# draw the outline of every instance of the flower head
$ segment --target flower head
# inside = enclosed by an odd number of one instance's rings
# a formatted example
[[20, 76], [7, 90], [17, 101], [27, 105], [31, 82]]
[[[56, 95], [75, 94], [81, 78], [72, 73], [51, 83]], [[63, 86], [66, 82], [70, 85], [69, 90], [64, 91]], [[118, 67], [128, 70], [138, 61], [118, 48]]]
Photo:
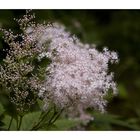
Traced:
[[[20, 26], [23, 31], [23, 34], [14, 36], [12, 32], [4, 31], [5, 37], [6, 42], [9, 44], [10, 48], [9, 52], [4, 60], [4, 65], [0, 67], [0, 78], [4, 80], [1, 81], [15, 94], [12, 97], [12, 101], [17, 105], [23, 106], [23, 104], [27, 104], [28, 95], [34, 93], [43, 99], [44, 103], [44, 109], [47, 110], [49, 105], [52, 104], [56, 107], [61, 109], [65, 109], [69, 116], [79, 116], [83, 119], [90, 119], [91, 117], [85, 114], [86, 108], [92, 108], [104, 112], [107, 102], [105, 98], [111, 88], [113, 95], [117, 93], [116, 85], [113, 79], [113, 73], [109, 73], [109, 63], [114, 63], [118, 62], [118, 57], [116, 52], [111, 52], [105, 47], [102, 52], [98, 51], [95, 45], [89, 44], [83, 44], [79, 39], [67, 32], [64, 26], [60, 24], [56, 23], [49, 24], [37, 24], [31, 21], [34, 17], [34, 15], [28, 15], [28, 13], [21, 19], [17, 20]], [[22, 36], [22, 42], [14, 42], [16, 37]], [[29, 98], [29, 104], [31, 101]]]
[[47, 51], [43, 51], [38, 58], [40, 60], [46, 58], [51, 59], [51, 64], [46, 67], [46, 78], [43, 86], [38, 95], [43, 98], [44, 102], [44, 108], [47, 109], [50, 103], [52, 103], [59, 108], [65, 108], [69, 112], [70, 116], [74, 116], [79, 114], [83, 116], [84, 112], [87, 108], [92, 108], [104, 112], [107, 101], [105, 98], [111, 88], [114, 94], [118, 93], [117, 92], [116, 85], [113, 79], [113, 73], [108, 72], [108, 63], [114, 63], [118, 62], [118, 57], [116, 52], [112, 52], [105, 48], [100, 52], [92, 45], [88, 44], [84, 44], [74, 36], [71, 36], [69, 32], [65, 31], [65, 28], [61, 25], [55, 23], [51, 26], [45, 25], [40, 25], [36, 27], [30, 37], [38, 41], [37, 46], [40, 48], [45, 47]]

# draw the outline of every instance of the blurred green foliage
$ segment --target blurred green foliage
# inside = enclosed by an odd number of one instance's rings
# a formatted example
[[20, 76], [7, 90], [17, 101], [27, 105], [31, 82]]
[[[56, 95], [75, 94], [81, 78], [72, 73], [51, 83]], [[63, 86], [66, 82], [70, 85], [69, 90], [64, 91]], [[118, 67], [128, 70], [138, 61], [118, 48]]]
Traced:
[[[48, 22], [53, 22], [57, 21], [65, 25], [67, 29], [77, 36], [84, 42], [91, 43], [95, 43], [100, 51], [105, 45], [111, 50], [118, 51], [120, 61], [118, 65], [111, 66], [111, 70], [115, 72], [115, 79], [118, 84], [119, 94], [113, 98], [109, 98], [110, 101], [108, 105], [106, 114], [102, 114], [95, 112], [91, 111], [94, 117], [94, 121], [90, 122], [87, 126], [82, 126], [87, 130], [140, 130], [140, 11], [138, 10], [33, 10], [36, 15], [36, 21], [41, 22], [45, 21]], [[18, 23], [14, 22], [13, 18], [18, 18], [22, 15], [25, 14], [25, 10], [0, 10], [0, 27], [8, 29], [10, 28], [15, 31], [19, 33]], [[74, 124], [76, 124], [79, 122], [74, 122], [60, 118], [52, 130], [67, 130], [69, 129], [74, 130], [76, 129]], [[30, 114], [25, 117], [23, 126], [23, 131], [26, 127], [25, 123], [32, 123], [28, 120], [34, 120], [35, 118]], [[4, 125], [1, 121], [3, 119], [7, 119], [8, 123], [10, 118], [3, 118], [3, 115], [4, 107], [0, 104], [0, 126]], [[2, 48], [7, 46], [3, 41], [0, 36], [0, 60], [5, 56], [2, 52]], [[35, 117], [38, 112], [32, 115], [35, 115]]]

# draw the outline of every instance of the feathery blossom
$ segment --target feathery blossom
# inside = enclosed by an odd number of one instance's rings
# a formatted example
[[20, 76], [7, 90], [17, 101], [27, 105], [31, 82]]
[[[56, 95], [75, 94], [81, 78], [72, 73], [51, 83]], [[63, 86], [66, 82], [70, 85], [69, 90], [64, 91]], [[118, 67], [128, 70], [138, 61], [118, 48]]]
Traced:
[[[113, 64], [118, 62], [118, 57], [116, 52], [110, 51], [105, 47], [101, 53], [96, 49], [95, 45], [89, 44], [83, 44], [80, 40], [70, 33], [66, 31], [65, 27], [57, 23], [39, 24], [29, 21], [34, 18], [34, 14], [33, 16], [24, 15], [23, 19], [19, 19], [18, 21], [22, 30], [24, 34], [22, 36], [23, 40], [22, 43], [13, 43], [9, 46], [14, 46], [11, 52], [4, 61], [7, 62], [7, 66], [12, 66], [6, 71], [2, 66], [0, 75], [7, 83], [7, 77], [12, 79], [11, 86], [14, 81], [24, 81], [26, 83], [23, 87], [27, 84], [29, 88], [33, 89], [36, 94], [43, 99], [44, 103], [44, 109], [47, 110], [50, 104], [54, 104], [57, 108], [64, 109], [66, 113], [71, 117], [79, 117], [84, 120], [90, 120], [91, 118], [86, 112], [86, 108], [92, 108], [104, 112], [108, 101], [104, 98], [107, 96], [109, 90], [111, 90], [114, 95], [117, 93], [116, 84], [113, 80], [113, 73], [108, 72], [109, 67], [108, 66], [109, 63]], [[32, 60], [36, 58], [39, 65], [45, 60], [47, 63], [49, 60], [49, 64], [45, 65], [43, 71], [39, 70], [37, 71], [38, 75], [28, 77], [25, 81], [23, 75], [34, 73], [36, 68]], [[19, 63], [13, 59], [13, 55], [17, 60], [22, 56], [23, 59], [26, 55], [26, 61], [22, 61], [18, 67]], [[8, 40], [8, 35], [13, 37], [13, 34], [6, 32], [5, 35], [7, 37], [6, 40]], [[18, 95], [21, 91], [16, 83], [14, 89], [18, 89]], [[20, 73], [17, 69], [20, 69], [20, 66], [24, 74]], [[44, 78], [42, 79], [38, 78], [40, 74]], [[29, 92], [25, 87], [24, 92]], [[13, 72], [15, 74], [10, 76]], [[14, 68], [13, 65], [17, 65]], [[9, 42], [14, 42], [13, 40]]]
[[[51, 63], [46, 69], [46, 78], [43, 86], [40, 90], [39, 95], [43, 98], [44, 102], [44, 109], [48, 109], [49, 104], [52, 103], [59, 108], [66, 109], [70, 116], [79, 116], [80, 114], [81, 119], [90, 119], [90, 116], [84, 113], [87, 108], [92, 108], [104, 112], [107, 102], [105, 98], [111, 88], [114, 94], [117, 94], [116, 84], [113, 80], [113, 73], [109, 74], [108, 69], [108, 63], [114, 63], [118, 62], [118, 57], [116, 52], [112, 52], [105, 48], [100, 53], [94, 46], [96, 45], [84, 44], [74, 36], [73, 36], [68, 32], [66, 32], [64, 26], [55, 23], [51, 25], [53, 26], [47, 25], [39, 25], [32, 29], [32, 33], [30, 34], [30, 38], [37, 41], [37, 47], [42, 48], [47, 48], [41, 50], [46, 50], [39, 54], [38, 59], [40, 61], [45, 58], [51, 59]], [[26, 31], [30, 30], [31, 32], [31, 27]]]

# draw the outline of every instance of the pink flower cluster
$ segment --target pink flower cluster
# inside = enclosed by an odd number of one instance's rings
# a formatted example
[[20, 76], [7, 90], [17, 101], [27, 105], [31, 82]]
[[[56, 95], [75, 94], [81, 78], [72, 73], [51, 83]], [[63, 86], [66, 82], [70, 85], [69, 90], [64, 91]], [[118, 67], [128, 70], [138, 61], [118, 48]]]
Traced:
[[[49, 24], [36, 24], [29, 21], [35, 17], [25, 15], [23, 19], [19, 19], [18, 21], [24, 33], [22, 36], [23, 40], [22, 43], [14, 43], [10, 44], [13, 49], [10, 53], [4, 60], [11, 70], [7, 68], [8, 75], [11, 79], [10, 84], [16, 89], [16, 92], [24, 92], [25, 94], [27, 88], [23, 88], [22, 80], [24, 79], [24, 83], [29, 84], [32, 89], [42, 98], [44, 103], [44, 109], [47, 110], [51, 103], [56, 107], [62, 109], [72, 117], [75, 116], [79, 116], [83, 119], [92, 119], [85, 112], [87, 108], [92, 108], [100, 111], [104, 113], [107, 102], [108, 101], [104, 98], [108, 95], [108, 91], [111, 90], [114, 95], [117, 93], [116, 85], [113, 79], [113, 73], [109, 73], [109, 63], [114, 63], [118, 62], [118, 57], [116, 52], [110, 51], [105, 47], [102, 52], [99, 52], [95, 46], [91, 44], [84, 44], [78, 39], [65, 30], [64, 26], [57, 23]], [[32, 72], [34, 72], [36, 67], [34, 66], [33, 59], [35, 58], [40, 62], [44, 59], [50, 59], [51, 63], [45, 67], [45, 70], [43, 74], [46, 77], [42, 80], [37, 77], [40, 74], [36, 74], [36, 76], [32, 76]], [[5, 80], [7, 75], [6, 70], [5, 72], [1, 66], [1, 77], [5, 74]], [[8, 37], [7, 33], [13, 38], [12, 33], [10, 32], [5, 32], [6, 40], [8, 42]], [[18, 91], [22, 87], [17, 87], [22, 84], [23, 91]], [[10, 77], [10, 72], [14, 73], [15, 76]], [[26, 76], [30, 73], [30, 79]], [[21, 67], [22, 73], [19, 71]], [[18, 96], [23, 95], [17, 93]], [[11, 84], [15, 82], [15, 85]], [[13, 42], [14, 38], [11, 42]], [[25, 76], [24, 78], [21, 76]], [[13, 61], [16, 60], [16, 62]]]
[[65, 28], [61, 25], [55, 23], [51, 26], [47, 25], [42, 25], [35, 28], [30, 36], [30, 38], [34, 39], [38, 41], [37, 47], [46, 48], [42, 50], [47, 50], [39, 54], [38, 58], [41, 62], [41, 59], [47, 58], [51, 59], [52, 63], [46, 68], [46, 78], [42, 87], [40, 90], [39, 95], [43, 98], [44, 102], [44, 109], [48, 109], [49, 104], [52, 103], [56, 106], [63, 109], [65, 108], [69, 112], [69, 116], [84, 116], [85, 110], [88, 108], [92, 108], [104, 112], [107, 101], [105, 98], [107, 95], [109, 90], [112, 89], [112, 93], [115, 94], [117, 93], [116, 85], [113, 79], [113, 73], [108, 72], [108, 63], [114, 63], [118, 62], [118, 57], [116, 52], [110, 51], [105, 47], [101, 53], [96, 49], [95, 45], [85, 44], [81, 42], [74, 36], [70, 36], [70, 33], [65, 31]]

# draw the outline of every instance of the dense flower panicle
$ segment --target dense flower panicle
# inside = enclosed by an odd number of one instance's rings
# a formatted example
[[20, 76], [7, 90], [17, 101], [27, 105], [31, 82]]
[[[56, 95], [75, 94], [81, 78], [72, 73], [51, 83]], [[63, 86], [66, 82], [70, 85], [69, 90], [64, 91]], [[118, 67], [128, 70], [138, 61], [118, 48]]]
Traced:
[[50, 103], [54, 103], [57, 107], [62, 108], [66, 108], [71, 112], [70, 115], [75, 115], [88, 116], [84, 115], [84, 110], [90, 107], [104, 112], [107, 101], [104, 98], [107, 94], [111, 88], [114, 94], [118, 93], [117, 92], [116, 85], [113, 79], [113, 73], [108, 74], [108, 62], [113, 63], [118, 62], [118, 57], [116, 53], [110, 51], [106, 48], [104, 48], [103, 52], [99, 52], [94, 46], [96, 45], [82, 44], [75, 36], [71, 36], [69, 32], [66, 32], [64, 27], [57, 24], [53, 24], [52, 26], [45, 25], [41, 25], [35, 28], [30, 35], [31, 39], [37, 40], [37, 47], [42, 48], [46, 42], [47, 51], [43, 51], [38, 58], [40, 60], [46, 58], [50, 58], [52, 62], [46, 69], [47, 73], [46, 76], [46, 80], [44, 83], [44, 85], [40, 91], [39, 96], [43, 97], [45, 103], [44, 108], [47, 109]]
[[[83, 119], [92, 119], [84, 112], [88, 108], [92, 108], [104, 112], [107, 102], [105, 98], [111, 88], [114, 94], [117, 94], [116, 84], [113, 80], [113, 73], [108, 73], [108, 64], [118, 62], [118, 57], [116, 52], [109, 51], [106, 47], [101, 53], [96, 49], [95, 45], [84, 44], [74, 36], [73, 36], [68, 32], [66, 31], [64, 26], [57, 23], [40, 24], [36, 24], [29, 21], [35, 17], [33, 16], [24, 16], [23, 19], [18, 20], [20, 25], [23, 30], [24, 34], [22, 35], [23, 41], [19, 43], [15, 43], [14, 38], [17, 38], [10, 32], [5, 32], [6, 41], [11, 43], [9, 45], [13, 47], [9, 54], [4, 61], [8, 64], [3, 68], [1, 65], [1, 71], [0, 75], [4, 80], [3, 82], [11, 81], [11, 86], [15, 81], [14, 88], [18, 92], [16, 95], [22, 94], [19, 90], [17, 81], [22, 84], [26, 83], [25, 87], [27, 86], [33, 90], [38, 96], [42, 97], [44, 104], [44, 109], [47, 111], [49, 104], [53, 104], [57, 107], [61, 109], [66, 109], [67, 113], [72, 117], [75, 116], [79, 116]], [[33, 73], [36, 68], [33, 62], [33, 59], [37, 59], [39, 65], [45, 58], [46, 61], [51, 60], [50, 64], [45, 66], [45, 70], [43, 74], [45, 76], [43, 80], [40, 80], [38, 76], [33, 76], [27, 77], [26, 75]], [[24, 93], [24, 98], [29, 94], [27, 89], [25, 88]], [[11, 36], [11, 42], [7, 36]], [[15, 57], [17, 61], [19, 59], [23, 62], [15, 61]], [[26, 58], [26, 61], [23, 61], [23, 58]], [[38, 69], [38, 73], [42, 73]], [[8, 86], [8, 82], [6, 85]]]
[[[15, 104], [17, 109], [20, 113], [23, 113], [29, 110], [32, 105], [36, 102], [37, 95], [40, 88], [41, 81], [38, 77], [37, 75], [39, 75], [34, 71], [39, 70], [37, 71], [41, 72], [41, 68], [40, 70], [35, 64], [36, 62], [35, 60], [36, 56], [40, 53], [40, 49], [36, 47], [36, 42], [32, 41], [32, 43], [28, 38], [28, 34], [25, 33], [21, 34], [14, 35], [14, 34], [11, 30], [7, 31], [3, 29], [1, 29], [4, 34], [4, 38], [5, 42], [9, 44], [9, 49], [5, 50], [5, 49], [3, 50], [7, 52], [7, 54], [3, 61], [2, 65], [0, 65], [0, 84], [8, 90], [10, 94], [10, 98], [11, 102]], [[17, 39], [21, 37], [21, 41]], [[25, 15], [24, 18], [28, 18]], [[25, 30], [24, 28], [23, 31]]]
[[[22, 47], [20, 43], [10, 43], [10, 48], [8, 51], [8, 53], [5, 59], [3, 59], [3, 63], [0, 67], [0, 82], [3, 86], [7, 88], [7, 89], [10, 93], [10, 97], [11, 101], [12, 102], [17, 106], [17, 110], [21, 113], [25, 112], [26, 111], [30, 108], [31, 105], [35, 103], [35, 96], [37, 96], [34, 93], [38, 94], [37, 93], [37, 88], [39, 87], [35, 86], [35, 85], [40, 82], [35, 80], [38, 78], [35, 76], [33, 72], [35, 68], [34, 63], [33, 65], [34, 54], [35, 56], [34, 50], [29, 47], [28, 48], [27, 41], [25, 45], [22, 41]], [[31, 94], [33, 94], [35, 95], [30, 98]], [[34, 81], [36, 83], [33, 85]]]

